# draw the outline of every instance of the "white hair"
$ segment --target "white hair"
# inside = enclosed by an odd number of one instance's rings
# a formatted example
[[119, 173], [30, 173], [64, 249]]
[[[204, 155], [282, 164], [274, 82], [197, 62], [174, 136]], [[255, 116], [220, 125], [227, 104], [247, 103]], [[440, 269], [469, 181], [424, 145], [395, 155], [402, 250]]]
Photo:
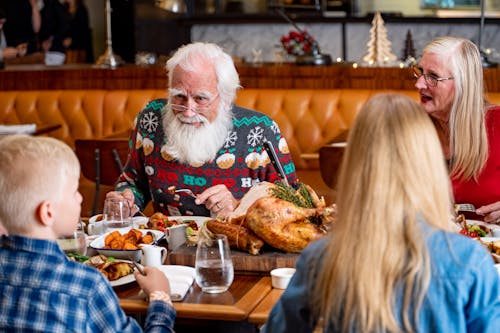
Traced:
[[179, 66], [187, 71], [197, 72], [200, 63], [211, 63], [214, 67], [217, 78], [217, 87], [221, 100], [226, 104], [232, 104], [236, 97], [236, 93], [240, 86], [239, 76], [231, 56], [222, 50], [218, 45], [211, 43], [196, 42], [182, 46], [175, 53], [166, 63], [166, 67], [168, 74], [169, 87], [172, 87], [173, 73], [175, 67]]

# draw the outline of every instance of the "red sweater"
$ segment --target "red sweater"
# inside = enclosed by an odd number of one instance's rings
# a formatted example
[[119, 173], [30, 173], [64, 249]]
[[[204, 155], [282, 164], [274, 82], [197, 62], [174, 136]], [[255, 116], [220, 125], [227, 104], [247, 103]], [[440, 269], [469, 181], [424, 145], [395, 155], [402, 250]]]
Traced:
[[496, 106], [489, 109], [486, 116], [486, 123], [489, 146], [489, 154], [487, 162], [484, 168], [480, 174], [477, 182], [472, 179], [465, 181], [461, 181], [456, 179], [452, 179], [453, 190], [456, 203], [472, 203], [478, 208], [495, 202], [500, 201], [500, 106]]

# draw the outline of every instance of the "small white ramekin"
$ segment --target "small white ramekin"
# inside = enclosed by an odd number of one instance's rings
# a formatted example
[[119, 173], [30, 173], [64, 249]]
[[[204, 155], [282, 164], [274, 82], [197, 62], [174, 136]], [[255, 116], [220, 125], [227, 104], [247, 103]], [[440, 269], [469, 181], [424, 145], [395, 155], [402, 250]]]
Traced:
[[295, 272], [295, 268], [279, 268], [275, 269], [270, 272], [272, 280], [272, 285], [274, 288], [281, 289], [286, 289], [287, 286], [290, 280]]

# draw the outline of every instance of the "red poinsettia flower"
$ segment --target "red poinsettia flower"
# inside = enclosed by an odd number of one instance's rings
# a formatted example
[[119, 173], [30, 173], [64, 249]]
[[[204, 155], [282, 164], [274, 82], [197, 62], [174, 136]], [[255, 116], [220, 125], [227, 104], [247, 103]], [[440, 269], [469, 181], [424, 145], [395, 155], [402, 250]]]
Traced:
[[291, 55], [298, 56], [312, 53], [312, 46], [314, 39], [305, 29], [303, 32], [292, 30], [286, 35], [282, 36], [280, 40], [283, 47], [287, 52], [287, 53]]

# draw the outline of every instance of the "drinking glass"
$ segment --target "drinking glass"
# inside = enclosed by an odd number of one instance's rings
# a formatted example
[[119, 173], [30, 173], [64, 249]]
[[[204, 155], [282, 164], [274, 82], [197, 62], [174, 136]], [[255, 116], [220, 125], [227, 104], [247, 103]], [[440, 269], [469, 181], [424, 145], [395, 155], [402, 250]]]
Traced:
[[216, 234], [210, 237], [200, 237], [197, 244], [195, 264], [195, 278], [196, 282], [203, 292], [210, 293], [221, 293], [227, 291], [233, 281], [234, 273], [228, 241], [225, 235]]
[[70, 253], [84, 255], [86, 255], [87, 250], [87, 246], [86, 235], [84, 231], [81, 222], [75, 231], [70, 235], [66, 236], [62, 236], [57, 239], [57, 242], [62, 250], [67, 254]]
[[131, 208], [128, 201], [124, 198], [109, 198], [105, 200], [103, 210], [103, 221], [106, 232], [131, 227], [132, 223]]

